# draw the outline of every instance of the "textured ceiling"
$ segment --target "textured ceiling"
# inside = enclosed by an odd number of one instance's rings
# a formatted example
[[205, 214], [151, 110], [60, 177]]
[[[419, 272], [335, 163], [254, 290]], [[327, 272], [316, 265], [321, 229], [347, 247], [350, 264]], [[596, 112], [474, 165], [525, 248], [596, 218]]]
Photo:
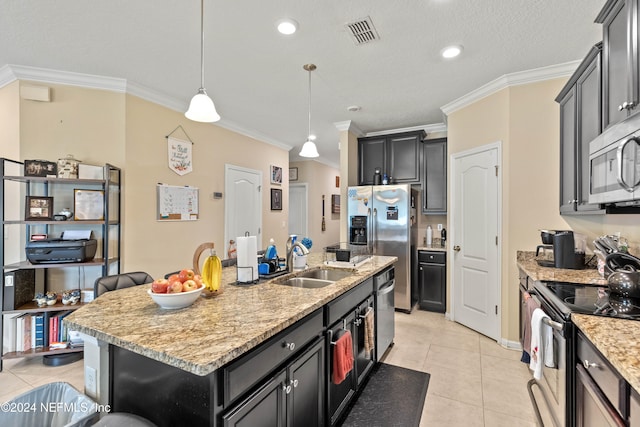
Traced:
[[[222, 124], [291, 148], [290, 160], [298, 160], [297, 153], [306, 138], [308, 114], [308, 76], [301, 66], [314, 62], [319, 68], [312, 74], [312, 133], [316, 133], [321, 162], [338, 166], [338, 131], [333, 123], [350, 120], [365, 133], [440, 123], [444, 120], [440, 107], [505, 74], [580, 60], [601, 37], [601, 26], [593, 22], [605, 0], [205, 0], [205, 85], [222, 118]], [[0, 65], [13, 64], [127, 79], [183, 103], [185, 109], [200, 84], [200, 0], [139, 0], [0, 0]], [[377, 41], [356, 47], [345, 27], [346, 23], [370, 16], [381, 38]], [[284, 16], [296, 19], [301, 27], [294, 36], [282, 36], [275, 29], [275, 22]], [[440, 49], [455, 42], [464, 45], [463, 56], [453, 60], [440, 59]], [[358, 112], [346, 111], [351, 104], [363, 108]]]

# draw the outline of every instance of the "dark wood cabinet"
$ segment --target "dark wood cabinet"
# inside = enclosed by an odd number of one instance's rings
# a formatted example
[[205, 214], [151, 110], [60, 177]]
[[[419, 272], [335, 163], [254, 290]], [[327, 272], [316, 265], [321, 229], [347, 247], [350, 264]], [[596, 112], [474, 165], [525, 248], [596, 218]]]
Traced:
[[560, 106], [560, 214], [567, 214], [598, 211], [602, 208], [597, 204], [589, 204], [590, 177], [589, 164], [589, 143], [602, 132], [601, 83], [601, 55], [602, 43], [598, 43], [593, 47], [564, 87], [556, 99]]
[[380, 169], [381, 174], [385, 174], [392, 179], [393, 183], [401, 184], [406, 183], [417, 184], [421, 182], [420, 154], [422, 140], [426, 136], [423, 130], [389, 135], [358, 138], [358, 177], [359, 185], [374, 185], [373, 179], [376, 167]]
[[373, 137], [369, 138], [362, 138], [358, 140], [358, 177], [359, 185], [374, 185], [374, 176], [376, 168], [380, 169], [381, 173], [385, 173], [387, 166], [387, 154], [386, 156], [387, 141], [386, 137]]
[[638, 0], [608, 0], [595, 21], [603, 25], [603, 68], [602, 72], [603, 82], [603, 130], [615, 124], [638, 112], [639, 92], [638, 59], [638, 23], [639, 19]]
[[446, 252], [434, 251], [418, 251], [418, 273], [419, 295], [419, 307], [424, 310], [444, 313], [446, 310]]
[[422, 210], [423, 214], [438, 214], [443, 215], [447, 213], [447, 138], [439, 138], [431, 140], [425, 140], [423, 144], [423, 160], [424, 174], [422, 182]]
[[325, 348], [323, 339], [320, 338], [284, 369], [271, 378], [255, 392], [232, 408], [222, 419], [224, 427], [251, 427], [261, 425], [291, 427], [324, 426], [324, 389], [325, 367], [324, 358]]

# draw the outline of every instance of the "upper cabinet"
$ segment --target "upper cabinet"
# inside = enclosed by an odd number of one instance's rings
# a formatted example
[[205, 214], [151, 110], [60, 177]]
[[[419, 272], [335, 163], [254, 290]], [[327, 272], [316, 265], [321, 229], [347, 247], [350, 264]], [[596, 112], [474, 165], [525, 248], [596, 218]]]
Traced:
[[425, 140], [423, 144], [423, 157], [424, 175], [422, 185], [422, 210], [423, 214], [439, 214], [444, 215], [447, 211], [447, 138], [437, 138], [439, 139]]
[[603, 25], [603, 54], [602, 63], [603, 101], [602, 125], [603, 130], [615, 124], [640, 111], [638, 107], [639, 99], [639, 87], [638, 22], [639, 18], [638, 5], [639, 0], [608, 0], [595, 21]]
[[598, 43], [593, 47], [564, 87], [556, 99], [560, 106], [560, 157], [561, 161], [560, 178], [560, 214], [569, 214], [583, 212], [592, 212], [601, 208], [598, 204], [589, 204], [590, 179], [589, 166], [589, 143], [602, 132], [601, 119], [601, 57], [602, 43]]
[[423, 130], [382, 136], [368, 137], [358, 139], [358, 177], [359, 185], [372, 185], [376, 168], [380, 169], [381, 174], [387, 174], [394, 183], [400, 184], [404, 183], [415, 184], [421, 183], [420, 153], [422, 141], [426, 135]]

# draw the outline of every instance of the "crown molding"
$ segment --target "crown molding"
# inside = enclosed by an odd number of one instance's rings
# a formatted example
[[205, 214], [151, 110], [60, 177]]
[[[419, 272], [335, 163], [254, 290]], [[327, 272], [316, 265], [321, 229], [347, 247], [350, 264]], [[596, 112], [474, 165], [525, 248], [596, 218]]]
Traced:
[[[100, 76], [72, 72], [9, 64], [0, 68], [0, 88], [17, 80], [25, 80], [51, 84], [58, 84], [110, 91], [129, 94], [178, 112], [185, 112], [188, 106], [185, 102], [137, 83], [128, 81], [125, 79]], [[294, 147], [228, 120], [223, 119], [215, 124], [226, 129], [277, 147], [289, 151]]]
[[115, 78], [57, 70], [52, 70], [34, 67], [9, 64], [7, 66], [16, 80], [23, 80], [36, 81], [41, 83], [60, 84], [72, 86], [76, 86], [93, 89], [106, 90], [121, 93], [126, 92], [126, 79]]
[[570, 62], [504, 75], [441, 107], [441, 110], [446, 116], [456, 111], [508, 87], [538, 82], [558, 78], [571, 76], [581, 62], [581, 60]]
[[372, 136], [377, 136], [386, 135], [394, 133], [410, 132], [415, 131], [424, 130], [427, 134], [437, 132], [446, 132], [448, 127], [443, 123], [436, 124], [432, 124], [409, 127], [379, 131], [365, 133], [367, 137]]
[[346, 120], [348, 121], [334, 122], [334, 126], [340, 131], [348, 131], [352, 133], [358, 137], [364, 136], [364, 132], [352, 121], [350, 120]]

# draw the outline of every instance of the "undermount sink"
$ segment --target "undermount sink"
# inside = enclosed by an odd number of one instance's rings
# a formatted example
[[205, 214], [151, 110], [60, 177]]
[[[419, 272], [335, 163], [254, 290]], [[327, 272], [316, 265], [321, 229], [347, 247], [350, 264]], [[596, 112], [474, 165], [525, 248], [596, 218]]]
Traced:
[[315, 270], [305, 271], [297, 276], [297, 277], [318, 279], [322, 280], [326, 280], [334, 282], [340, 280], [353, 274], [353, 273], [345, 271], [325, 269], [317, 269]]
[[322, 288], [332, 284], [339, 280], [352, 275], [353, 272], [327, 269], [312, 269], [307, 271], [303, 271], [299, 273], [294, 277], [281, 281], [276, 281], [277, 284], [295, 287], [306, 288]]
[[335, 281], [318, 279], [307, 277], [294, 277], [278, 284], [280, 284], [294, 287], [307, 288], [322, 288], [335, 283]]

